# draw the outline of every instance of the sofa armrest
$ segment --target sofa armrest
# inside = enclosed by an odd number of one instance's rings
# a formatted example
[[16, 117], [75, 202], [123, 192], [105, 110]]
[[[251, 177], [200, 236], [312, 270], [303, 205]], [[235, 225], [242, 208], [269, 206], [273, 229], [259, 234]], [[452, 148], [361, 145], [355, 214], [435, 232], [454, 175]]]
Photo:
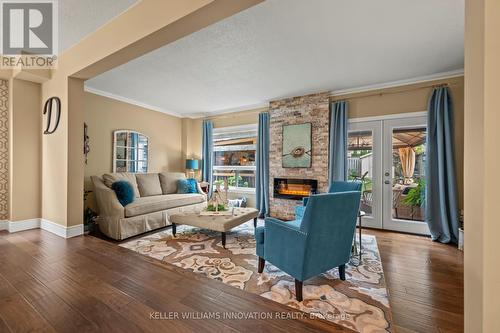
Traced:
[[207, 194], [203, 191], [201, 187], [200, 182], [197, 182], [197, 190], [199, 194], [201, 194], [205, 197], [205, 201], [209, 200], [208, 199], [208, 198]]
[[124, 208], [118, 200], [114, 191], [105, 185], [103, 181], [97, 176], [92, 176], [91, 178], [94, 188], [94, 192], [98, 207], [100, 216], [110, 217], [117, 218], [124, 218]]

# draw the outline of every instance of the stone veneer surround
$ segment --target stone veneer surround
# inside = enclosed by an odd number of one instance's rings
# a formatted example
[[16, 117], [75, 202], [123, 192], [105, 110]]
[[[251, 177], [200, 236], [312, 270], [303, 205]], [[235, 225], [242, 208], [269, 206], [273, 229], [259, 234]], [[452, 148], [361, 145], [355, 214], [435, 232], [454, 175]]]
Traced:
[[[314, 179], [318, 180], [318, 192], [326, 192], [328, 187], [329, 113], [329, 92], [320, 93], [303, 96], [284, 99], [270, 102], [269, 112], [270, 117], [269, 181], [270, 215], [280, 219], [290, 220], [294, 218], [294, 209], [301, 201], [278, 199], [274, 199], [273, 182], [275, 177], [286, 178]], [[282, 168], [282, 125], [307, 123], [308, 122], [312, 123], [312, 135], [311, 168]]]

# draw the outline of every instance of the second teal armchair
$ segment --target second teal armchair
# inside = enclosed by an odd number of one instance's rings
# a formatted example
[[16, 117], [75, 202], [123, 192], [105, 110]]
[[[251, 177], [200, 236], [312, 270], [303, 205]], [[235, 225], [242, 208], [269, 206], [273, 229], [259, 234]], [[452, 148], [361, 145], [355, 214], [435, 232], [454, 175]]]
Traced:
[[327, 271], [335, 267], [339, 268], [340, 279], [345, 280], [345, 264], [349, 261], [360, 201], [360, 191], [352, 191], [351, 192], [333, 193], [314, 195], [309, 198], [302, 220], [286, 222], [273, 218], [266, 218], [264, 227], [256, 227], [255, 234], [259, 264], [258, 271], [262, 273], [266, 260], [295, 278], [296, 299], [302, 302], [302, 287], [303, 281]]
[[[328, 193], [337, 193], [349, 191], [362, 191], [362, 183], [359, 181], [334, 181], [330, 183]], [[301, 205], [295, 207], [295, 211], [296, 219], [300, 219], [304, 216], [305, 207], [309, 198], [310, 197], [304, 197]]]

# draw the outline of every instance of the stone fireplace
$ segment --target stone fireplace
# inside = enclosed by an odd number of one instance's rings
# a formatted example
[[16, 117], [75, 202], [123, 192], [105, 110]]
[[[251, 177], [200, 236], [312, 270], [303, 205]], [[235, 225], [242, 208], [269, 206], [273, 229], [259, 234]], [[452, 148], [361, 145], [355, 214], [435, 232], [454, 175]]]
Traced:
[[[301, 191], [299, 187], [294, 187], [299, 180], [314, 181], [316, 186], [315, 192], [326, 192], [328, 187], [328, 160], [329, 128], [329, 92], [284, 99], [270, 102], [269, 110], [270, 114], [269, 184], [270, 204], [270, 216], [286, 220], [294, 219], [294, 208], [300, 203], [298, 198], [290, 200], [292, 195], [285, 197], [275, 190], [275, 178], [279, 183], [279, 179], [288, 179], [292, 185], [287, 192], [293, 194], [295, 190]], [[282, 168], [282, 162], [282, 125], [300, 124], [310, 122], [312, 125], [311, 168]], [[303, 194], [308, 190], [302, 188]]]

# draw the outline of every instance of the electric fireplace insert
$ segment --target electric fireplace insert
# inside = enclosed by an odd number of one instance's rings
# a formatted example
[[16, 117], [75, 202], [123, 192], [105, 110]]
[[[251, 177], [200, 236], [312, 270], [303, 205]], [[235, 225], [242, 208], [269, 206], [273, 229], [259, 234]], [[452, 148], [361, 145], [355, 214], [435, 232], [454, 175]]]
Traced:
[[307, 197], [313, 194], [317, 193], [317, 180], [311, 179], [304, 179], [282, 178], [274, 178], [274, 198], [288, 199], [293, 200], [302, 200], [302, 198]]

